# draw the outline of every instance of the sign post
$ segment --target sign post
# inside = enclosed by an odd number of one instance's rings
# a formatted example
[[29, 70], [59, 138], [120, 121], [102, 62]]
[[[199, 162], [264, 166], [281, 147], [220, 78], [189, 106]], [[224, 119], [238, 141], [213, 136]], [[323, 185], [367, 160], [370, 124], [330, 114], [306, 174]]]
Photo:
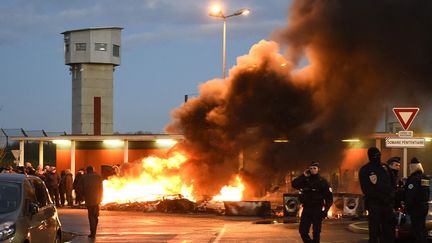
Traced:
[[410, 108], [393, 108], [393, 112], [401, 125], [405, 131], [399, 131], [398, 137], [394, 137], [386, 138], [385, 143], [386, 147], [393, 148], [403, 148], [403, 177], [406, 178], [407, 176], [407, 148], [423, 148], [425, 145], [425, 138], [417, 138], [413, 137], [413, 131], [407, 131], [419, 111], [419, 107], [412, 107]]

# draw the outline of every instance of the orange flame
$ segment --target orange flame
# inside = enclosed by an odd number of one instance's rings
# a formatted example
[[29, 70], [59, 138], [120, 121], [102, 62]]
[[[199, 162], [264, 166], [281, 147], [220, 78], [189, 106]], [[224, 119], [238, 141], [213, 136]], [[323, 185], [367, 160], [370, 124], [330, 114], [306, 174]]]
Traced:
[[183, 154], [177, 152], [172, 157], [165, 159], [151, 156], [144, 159], [141, 161], [142, 171], [139, 175], [130, 175], [126, 174], [122, 176], [113, 176], [103, 182], [104, 192], [102, 203], [104, 204], [112, 202], [123, 203], [131, 202], [152, 201], [161, 199], [168, 195], [180, 194], [184, 197], [192, 201], [195, 201], [192, 195], [193, 185], [184, 183], [179, 175], [178, 171], [180, 167], [187, 159]]
[[236, 179], [233, 186], [231, 185], [227, 185], [222, 188], [219, 195], [214, 196], [212, 200], [215, 201], [241, 201], [243, 196], [243, 192], [245, 189], [245, 187], [241, 180], [240, 176], [236, 176]]

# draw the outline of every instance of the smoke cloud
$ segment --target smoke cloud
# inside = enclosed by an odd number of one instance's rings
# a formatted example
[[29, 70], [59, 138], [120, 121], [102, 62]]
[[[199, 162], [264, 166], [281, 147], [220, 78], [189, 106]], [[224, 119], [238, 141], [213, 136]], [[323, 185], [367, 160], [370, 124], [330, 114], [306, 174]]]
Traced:
[[[274, 31], [273, 41], [262, 41], [252, 47], [247, 55], [237, 58], [237, 64], [229, 71], [229, 77], [224, 80], [217, 79], [208, 81], [199, 87], [199, 96], [191, 99], [172, 113], [173, 122], [166, 127], [167, 132], [184, 134], [186, 141], [180, 146], [188, 152], [190, 160], [186, 169], [202, 193], [212, 193], [226, 183], [232, 175], [240, 170], [255, 190], [259, 191], [270, 186], [274, 178], [280, 178], [288, 170], [303, 168], [312, 160], [320, 162], [323, 168], [334, 168], [340, 165], [344, 145], [340, 140], [353, 137], [365, 137], [373, 133], [386, 108], [396, 106], [417, 106], [426, 111], [430, 105], [429, 99], [432, 89], [432, 14], [432, 1], [395, 1], [297, 0], [290, 7], [287, 28]], [[288, 139], [290, 143], [275, 143], [274, 139]], [[419, 115], [415, 120], [426, 121], [428, 117]], [[306, 59], [307, 65], [300, 65]]]

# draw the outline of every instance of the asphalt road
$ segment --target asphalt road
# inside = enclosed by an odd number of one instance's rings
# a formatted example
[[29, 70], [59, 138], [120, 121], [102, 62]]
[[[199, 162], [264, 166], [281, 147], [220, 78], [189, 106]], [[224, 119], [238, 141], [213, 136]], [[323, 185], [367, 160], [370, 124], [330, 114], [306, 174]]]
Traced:
[[[102, 210], [100, 214], [97, 236], [94, 242], [167, 242], [178, 242], [185, 243], [194, 242], [203, 243], [266, 242], [288, 242], [293, 243], [302, 242], [298, 232], [298, 223], [282, 223], [268, 224], [273, 220], [260, 218], [191, 214], [175, 214], [153, 213], [108, 211]], [[353, 242], [360, 243], [367, 242], [367, 234], [355, 233], [346, 229], [354, 221], [344, 220], [325, 220], [322, 231], [321, 238], [321, 243], [336, 243]], [[87, 237], [89, 233], [88, 226], [87, 211], [83, 209], [59, 209], [59, 214], [62, 225], [63, 231], [73, 233], [74, 237], [69, 242], [90, 242]]]

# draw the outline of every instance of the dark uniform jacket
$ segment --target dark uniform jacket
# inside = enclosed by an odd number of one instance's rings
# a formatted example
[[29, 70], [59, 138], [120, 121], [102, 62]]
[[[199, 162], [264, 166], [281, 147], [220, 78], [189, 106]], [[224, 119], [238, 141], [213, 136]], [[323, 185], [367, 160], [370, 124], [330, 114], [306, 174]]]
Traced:
[[84, 196], [85, 204], [88, 206], [94, 206], [99, 205], [102, 200], [103, 194], [103, 190], [102, 177], [95, 173], [89, 173], [82, 176], [80, 184], [81, 188], [81, 190]]
[[67, 171], [64, 178], [64, 182], [65, 190], [68, 191], [72, 191], [73, 189], [73, 178], [72, 173], [68, 172]]
[[296, 178], [292, 182], [292, 186], [300, 191], [300, 202], [304, 205], [302, 206], [306, 208], [313, 207], [320, 207], [325, 206], [325, 211], [327, 212], [331, 206], [333, 202], [333, 195], [328, 182], [318, 174], [316, 175], [312, 175], [308, 177], [302, 174], [302, 175]]
[[399, 210], [402, 206], [402, 202], [404, 195], [404, 188], [403, 183], [398, 177], [398, 171], [393, 169], [388, 168], [390, 169], [389, 170], [391, 178], [392, 186], [395, 193], [394, 196], [395, 200], [394, 201], [395, 204], [394, 205], [395, 210]]
[[419, 212], [427, 214], [428, 210], [429, 193], [429, 180], [421, 171], [417, 171], [412, 174], [407, 178], [405, 186], [405, 210], [408, 214], [412, 214], [414, 212]]
[[366, 208], [370, 205], [391, 206], [393, 207], [394, 203], [394, 196], [395, 192], [393, 186], [392, 179], [389, 172], [387, 167], [379, 163], [373, 162], [369, 162], [360, 169], [359, 174], [360, 185], [365, 198]]
[[81, 187], [82, 182], [81, 181], [83, 174], [81, 173], [77, 173], [73, 182], [73, 189], [77, 191], [78, 191], [82, 192], [79, 190], [82, 190], [82, 185]]
[[55, 189], [59, 188], [59, 186], [61, 179], [59, 175], [57, 173], [49, 172], [46, 176], [46, 184], [48, 188], [52, 188]]

